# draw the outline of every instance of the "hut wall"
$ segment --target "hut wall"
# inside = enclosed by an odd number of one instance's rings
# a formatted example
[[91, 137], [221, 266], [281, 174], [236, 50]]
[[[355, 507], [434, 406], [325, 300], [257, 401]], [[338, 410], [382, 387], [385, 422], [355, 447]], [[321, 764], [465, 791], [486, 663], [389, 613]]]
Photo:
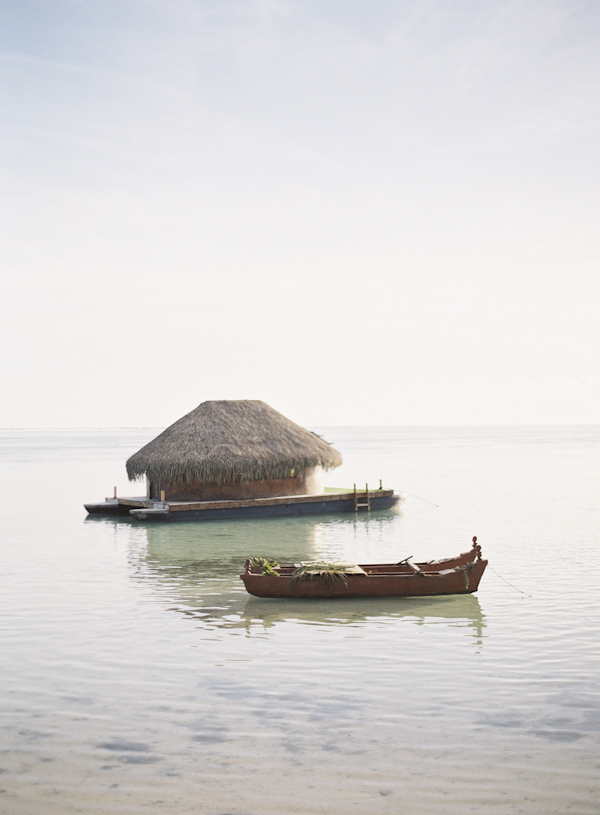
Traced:
[[165, 500], [170, 501], [238, 500], [243, 499], [264, 498], [288, 495], [315, 495], [323, 492], [323, 472], [321, 467], [313, 467], [288, 478], [256, 481], [237, 481], [221, 484], [206, 482], [151, 482], [149, 486], [149, 497], [159, 499], [161, 490], [165, 492]]

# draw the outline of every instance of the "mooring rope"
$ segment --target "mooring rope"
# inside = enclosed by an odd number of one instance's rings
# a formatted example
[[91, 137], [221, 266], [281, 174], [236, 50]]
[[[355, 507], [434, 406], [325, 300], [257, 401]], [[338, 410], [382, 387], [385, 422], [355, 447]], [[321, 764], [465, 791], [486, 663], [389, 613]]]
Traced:
[[423, 501], [432, 505], [438, 508], [441, 506], [429, 500], [416, 495], [411, 493], [407, 493], [408, 497], [413, 497], [419, 500]]
[[[488, 568], [505, 583], [523, 595], [533, 598], [534, 597], [530, 594], [521, 590], [503, 577], [494, 569], [490, 566], [488, 561]], [[409, 496], [430, 504], [438, 508], [441, 506], [429, 500], [411, 493], [405, 493]], [[464, 515], [454, 515], [461, 520], [467, 521], [468, 520]], [[468, 578], [465, 572], [465, 578], [467, 581], [467, 589], [468, 587]]]
[[502, 580], [514, 589], [522, 594], [532, 598], [533, 596], [519, 589], [503, 577], [494, 569], [488, 564], [488, 568]]

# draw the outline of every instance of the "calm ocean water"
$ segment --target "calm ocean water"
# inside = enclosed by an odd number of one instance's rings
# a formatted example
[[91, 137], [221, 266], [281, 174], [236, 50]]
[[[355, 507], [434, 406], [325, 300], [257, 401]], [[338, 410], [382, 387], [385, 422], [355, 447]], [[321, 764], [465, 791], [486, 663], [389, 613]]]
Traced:
[[[1, 431], [0, 642], [0, 814], [5, 815], [105, 815], [154, 812], [169, 815], [346, 815], [350, 813], [442, 815], [527, 813], [597, 815], [600, 811], [600, 579], [600, 426], [589, 427], [317, 429], [344, 454], [345, 465], [327, 477], [330, 486], [384, 485], [409, 494], [400, 512], [161, 525], [87, 519], [82, 504], [109, 496], [116, 483], [120, 494], [140, 494], [127, 485], [123, 462], [157, 430]], [[367, 562], [443, 557], [467, 550], [475, 534], [491, 564], [476, 595], [461, 597], [293, 602], [250, 599], [237, 576], [247, 555], [268, 555], [285, 562], [324, 556]]]

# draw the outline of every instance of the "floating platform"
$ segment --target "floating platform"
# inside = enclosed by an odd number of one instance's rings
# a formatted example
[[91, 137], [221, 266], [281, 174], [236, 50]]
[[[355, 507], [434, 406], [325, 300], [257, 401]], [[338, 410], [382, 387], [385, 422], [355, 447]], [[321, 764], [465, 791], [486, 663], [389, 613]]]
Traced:
[[405, 497], [389, 489], [350, 491], [333, 489], [317, 495], [300, 495], [234, 500], [188, 501], [162, 501], [140, 497], [109, 498], [100, 503], [84, 505], [88, 513], [110, 516], [120, 516], [135, 520], [146, 521], [220, 520], [224, 519], [303, 515], [323, 513], [353, 512], [388, 509], [398, 506]]

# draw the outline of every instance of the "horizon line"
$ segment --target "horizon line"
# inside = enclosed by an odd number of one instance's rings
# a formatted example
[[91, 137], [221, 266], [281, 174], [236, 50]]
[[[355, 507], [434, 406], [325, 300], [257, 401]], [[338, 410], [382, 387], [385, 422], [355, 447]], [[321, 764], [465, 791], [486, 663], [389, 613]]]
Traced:
[[[434, 427], [456, 428], [473, 427], [593, 427], [600, 426], [600, 422], [562, 422], [524, 423], [520, 422], [502, 423], [489, 422], [491, 423], [456, 423], [444, 424], [424, 423], [380, 424], [345, 424], [341, 425], [317, 423], [313, 425], [321, 428], [384, 428], [417, 427], [421, 428]], [[136, 430], [156, 430], [167, 429], [161, 425], [145, 425], [143, 426], [53, 426], [43, 427], [39, 426], [25, 427], [0, 427], [0, 432], [11, 431], [71, 431]]]

